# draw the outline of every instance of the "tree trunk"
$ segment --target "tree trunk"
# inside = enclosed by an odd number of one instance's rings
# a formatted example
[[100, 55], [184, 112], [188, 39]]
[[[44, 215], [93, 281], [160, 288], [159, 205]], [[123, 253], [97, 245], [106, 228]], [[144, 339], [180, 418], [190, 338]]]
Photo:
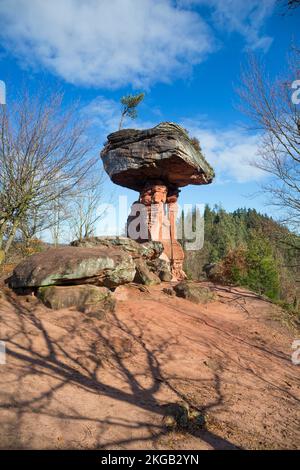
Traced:
[[7, 225], [7, 221], [3, 221], [5, 222], [1, 223], [0, 236], [0, 249], [4, 248], [3, 247], [3, 245], [5, 230]]
[[2, 249], [3, 243], [3, 234], [0, 230], [0, 251]]
[[6, 242], [4, 250], [5, 255], [7, 255], [8, 252], [15, 237], [16, 232], [19, 225], [20, 220], [18, 220], [14, 222], [12, 229]]
[[123, 122], [125, 115], [124, 111], [121, 116], [120, 122], [119, 125], [119, 129], [117, 130], [121, 130]]

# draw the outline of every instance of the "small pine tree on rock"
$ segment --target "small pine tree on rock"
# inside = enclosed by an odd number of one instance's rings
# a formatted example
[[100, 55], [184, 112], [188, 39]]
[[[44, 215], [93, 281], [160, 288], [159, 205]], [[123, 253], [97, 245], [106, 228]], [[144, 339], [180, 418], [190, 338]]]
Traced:
[[131, 118], [132, 119], [136, 119], [137, 115], [137, 107], [144, 98], [145, 94], [144, 93], [140, 93], [135, 95], [130, 95], [130, 94], [122, 97], [120, 101], [122, 105], [122, 110], [121, 117], [119, 125], [119, 130], [121, 130], [124, 119], [127, 116]]

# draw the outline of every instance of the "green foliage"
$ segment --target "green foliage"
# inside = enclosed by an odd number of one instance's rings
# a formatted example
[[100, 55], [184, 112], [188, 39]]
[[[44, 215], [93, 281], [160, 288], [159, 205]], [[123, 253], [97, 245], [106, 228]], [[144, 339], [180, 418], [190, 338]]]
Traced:
[[190, 140], [192, 144], [195, 149], [196, 150], [201, 153], [202, 151], [199, 140], [197, 139], [199, 138], [193, 137], [191, 138], [190, 139]]
[[273, 255], [270, 243], [258, 236], [253, 236], [252, 240], [249, 243], [246, 256], [247, 266], [247, 275], [241, 279], [242, 283], [257, 292], [264, 294], [273, 299], [277, 299], [279, 296], [279, 267]]
[[131, 118], [131, 119], [135, 119], [137, 116], [137, 107], [144, 98], [145, 94], [144, 93], [140, 93], [135, 95], [129, 95], [131, 94], [122, 97], [120, 101], [122, 105], [122, 111], [121, 118], [119, 126], [119, 129], [121, 129], [124, 117], [127, 116]]
[[126, 112], [130, 117], [135, 118], [137, 113], [136, 108], [140, 102], [144, 99], [144, 93], [140, 93], [136, 95], [131, 95], [123, 96], [121, 99], [121, 103], [126, 111]]
[[[186, 251], [185, 265], [189, 272], [189, 277], [196, 279], [203, 277], [203, 266], [209, 263], [217, 263], [217, 280], [226, 283], [244, 286], [277, 301], [281, 301], [291, 306], [295, 305], [299, 306], [298, 300], [299, 296], [299, 286], [296, 282], [299, 278], [300, 258], [300, 237], [290, 232], [268, 216], [260, 214], [255, 209], [239, 209], [231, 213], [226, 212], [221, 206], [210, 207], [206, 206], [204, 212], [204, 245], [202, 249], [194, 252]], [[191, 217], [182, 213], [181, 218], [185, 219]], [[183, 239], [183, 246], [187, 245]]]
[[274, 300], [279, 298], [279, 268], [273, 255], [269, 242], [258, 236], [252, 236], [247, 247], [242, 247], [231, 251], [225, 256], [220, 265], [220, 273], [225, 282], [231, 283], [247, 287], [260, 294], [263, 294]]

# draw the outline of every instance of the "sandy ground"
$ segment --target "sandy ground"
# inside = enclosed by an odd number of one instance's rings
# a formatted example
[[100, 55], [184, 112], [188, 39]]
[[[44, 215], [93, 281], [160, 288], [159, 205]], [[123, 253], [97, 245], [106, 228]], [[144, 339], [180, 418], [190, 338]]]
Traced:
[[[135, 286], [118, 288], [116, 312], [103, 321], [72, 310], [52, 311], [41, 305], [35, 297], [24, 296], [18, 297], [7, 290], [0, 300], [0, 339], [6, 341], [7, 363], [0, 366], [0, 448], [53, 449], [77, 448], [82, 449], [221, 449], [244, 448], [249, 449], [300, 448], [300, 367], [291, 363], [291, 344], [300, 334], [277, 320], [283, 316], [280, 309], [245, 290], [214, 287], [219, 299], [206, 305], [196, 305], [186, 300], [172, 297], [162, 292], [164, 284], [142, 292]], [[207, 423], [203, 429], [195, 428], [171, 430], [166, 427], [164, 419], [166, 404], [184, 402], [204, 415]]]

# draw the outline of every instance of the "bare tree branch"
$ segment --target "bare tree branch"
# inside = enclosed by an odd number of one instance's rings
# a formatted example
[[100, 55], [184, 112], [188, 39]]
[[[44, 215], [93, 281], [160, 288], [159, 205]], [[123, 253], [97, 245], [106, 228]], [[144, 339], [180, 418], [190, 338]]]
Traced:
[[240, 109], [249, 117], [255, 129], [261, 132], [261, 140], [257, 157], [253, 159], [252, 164], [269, 175], [268, 182], [262, 186], [263, 191], [269, 195], [269, 202], [278, 209], [278, 213], [282, 216], [282, 222], [286, 223], [295, 228], [299, 228], [300, 220], [300, 106], [292, 98], [292, 83], [300, 78], [300, 57], [299, 50], [293, 46], [289, 60], [289, 69], [285, 77], [272, 81], [268, 76], [264, 67], [256, 60], [254, 56], [250, 56], [248, 66], [242, 73], [242, 85], [238, 90], [241, 101]]
[[34, 215], [35, 221], [31, 226], [31, 231], [43, 228], [50, 225], [53, 218], [49, 217], [54, 205], [68, 199], [85, 179], [96, 161], [96, 157], [91, 157], [92, 146], [86, 135], [88, 122], [80, 121], [76, 106], [68, 109], [64, 109], [63, 96], [59, 93], [49, 94], [45, 92], [37, 95], [33, 98], [26, 92], [10, 106], [2, 106], [0, 110], [0, 247], [7, 253], [18, 230], [28, 231], [28, 220]]

